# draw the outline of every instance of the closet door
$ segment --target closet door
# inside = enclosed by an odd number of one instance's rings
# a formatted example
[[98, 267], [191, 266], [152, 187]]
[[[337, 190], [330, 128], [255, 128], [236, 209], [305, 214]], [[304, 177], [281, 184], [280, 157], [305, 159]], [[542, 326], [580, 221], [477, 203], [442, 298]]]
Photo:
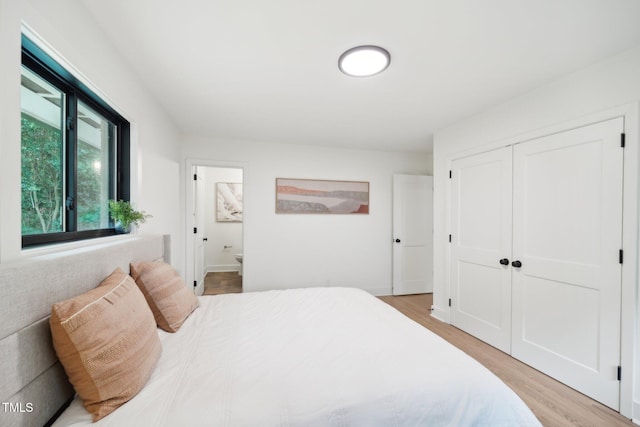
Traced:
[[513, 261], [522, 263], [520, 267], [513, 267], [513, 320], [512, 355], [528, 364], [615, 409], [619, 407], [619, 383], [617, 373], [620, 357], [620, 313], [621, 269], [619, 254], [621, 247], [623, 150], [620, 146], [620, 135], [623, 130], [623, 121], [619, 118], [516, 145], [513, 154], [514, 181], [513, 196]]
[[451, 324], [508, 353], [510, 349], [511, 323], [511, 268], [509, 264], [511, 249], [511, 221], [512, 209], [511, 190], [512, 176], [511, 163], [512, 159], [511, 148], [508, 147], [452, 161], [451, 194], [452, 222], [451, 251], [452, 268], [451, 275]]

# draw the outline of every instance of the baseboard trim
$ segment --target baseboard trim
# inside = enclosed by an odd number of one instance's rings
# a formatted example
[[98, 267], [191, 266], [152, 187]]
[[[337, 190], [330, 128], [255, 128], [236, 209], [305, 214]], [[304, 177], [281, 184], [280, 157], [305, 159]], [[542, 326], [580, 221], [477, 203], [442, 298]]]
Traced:
[[632, 417], [631, 421], [635, 424], [640, 425], [640, 401], [636, 400], [633, 401]]
[[444, 310], [434, 305], [432, 305], [431, 316], [441, 321], [446, 323], [450, 323], [449, 320], [449, 310]]
[[210, 265], [206, 267], [206, 271], [207, 273], [212, 272], [231, 272], [236, 271], [236, 272], [240, 270], [240, 265], [238, 264], [234, 264], [236, 265]]

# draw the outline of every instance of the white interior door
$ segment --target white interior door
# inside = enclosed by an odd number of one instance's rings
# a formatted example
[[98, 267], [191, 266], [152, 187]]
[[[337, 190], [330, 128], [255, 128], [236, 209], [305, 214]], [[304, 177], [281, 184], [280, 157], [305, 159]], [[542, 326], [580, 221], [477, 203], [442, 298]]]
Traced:
[[432, 272], [433, 252], [432, 236], [433, 230], [433, 177], [417, 175], [393, 175], [393, 184], [393, 295], [400, 295], [426, 293], [433, 292]]
[[615, 409], [619, 407], [619, 383], [617, 373], [620, 357], [620, 311], [621, 269], [619, 254], [621, 247], [623, 150], [620, 146], [620, 135], [623, 131], [623, 120], [619, 118], [520, 144], [514, 146], [514, 235], [513, 246], [514, 260], [522, 262], [521, 268], [513, 268], [513, 322], [512, 355], [578, 390]]
[[510, 262], [512, 230], [511, 226], [512, 206], [511, 194], [512, 172], [511, 147], [500, 149], [452, 161], [451, 184], [452, 233], [451, 238], [451, 323], [457, 327], [508, 353], [510, 349], [511, 321], [511, 271]]
[[204, 237], [205, 224], [204, 220], [205, 182], [202, 170], [205, 168], [194, 166], [193, 202], [194, 248], [194, 256], [193, 275], [195, 283], [195, 292], [200, 295], [204, 290], [204, 280], [206, 273], [204, 265], [205, 254]]

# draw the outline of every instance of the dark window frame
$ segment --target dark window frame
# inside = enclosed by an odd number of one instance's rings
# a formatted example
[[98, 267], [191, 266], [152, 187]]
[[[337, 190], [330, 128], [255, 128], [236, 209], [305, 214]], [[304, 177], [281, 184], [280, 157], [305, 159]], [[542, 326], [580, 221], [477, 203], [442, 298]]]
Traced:
[[[117, 129], [114, 147], [110, 147], [109, 165], [110, 199], [130, 201], [130, 126], [129, 122], [65, 68], [58, 63], [26, 36], [22, 34], [22, 65], [61, 90], [66, 94], [66, 116], [63, 124], [67, 127], [63, 143], [65, 147], [65, 191], [63, 201], [70, 197], [76, 198], [77, 191], [76, 180], [77, 173], [76, 152], [78, 142], [75, 127], [77, 120], [78, 102], [82, 102], [116, 125]], [[22, 248], [55, 243], [68, 242], [115, 235], [113, 222], [109, 219], [109, 227], [100, 229], [77, 231], [77, 210], [66, 210], [65, 232], [22, 235]]]

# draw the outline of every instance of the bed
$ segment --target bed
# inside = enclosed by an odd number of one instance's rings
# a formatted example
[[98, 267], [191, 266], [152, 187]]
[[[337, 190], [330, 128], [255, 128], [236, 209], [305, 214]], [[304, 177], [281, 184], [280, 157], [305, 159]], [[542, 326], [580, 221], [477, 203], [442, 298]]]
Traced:
[[[540, 426], [539, 422], [521, 400], [499, 379], [470, 357], [376, 298], [361, 290], [350, 288], [310, 288], [198, 297], [199, 307], [192, 312], [176, 332], [171, 333], [158, 329], [162, 352], [148, 380], [140, 392], [113, 412], [94, 423], [77, 396], [55, 422], [54, 427], [69, 426], [304, 426]], [[35, 409], [29, 413], [15, 414], [8, 425], [36, 425], [33, 415], [46, 405], [49, 417], [55, 413], [55, 404], [49, 402], [56, 390], [40, 384], [40, 401], [30, 401]], [[146, 248], [146, 255], [129, 253], [130, 259], [143, 260], [169, 257]], [[155, 246], [167, 240], [160, 237], [144, 237]], [[74, 394], [69, 390], [62, 392], [65, 400]]]

